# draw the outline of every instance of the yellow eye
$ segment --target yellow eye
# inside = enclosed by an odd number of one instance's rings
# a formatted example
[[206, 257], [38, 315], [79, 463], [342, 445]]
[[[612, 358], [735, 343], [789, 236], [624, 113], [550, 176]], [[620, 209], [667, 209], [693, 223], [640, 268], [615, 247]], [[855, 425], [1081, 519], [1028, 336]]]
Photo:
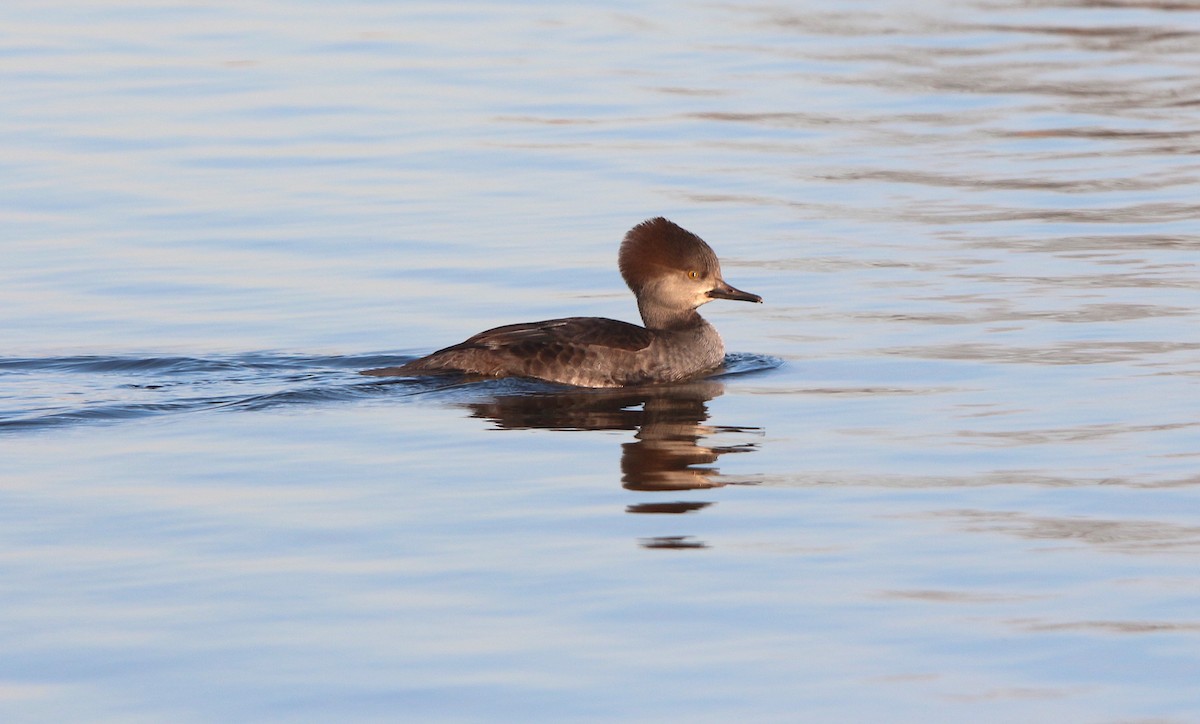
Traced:
[[689, 278], [694, 280], [699, 278], [699, 276], [698, 272], [694, 271], [690, 271], [689, 270], [688, 275]]

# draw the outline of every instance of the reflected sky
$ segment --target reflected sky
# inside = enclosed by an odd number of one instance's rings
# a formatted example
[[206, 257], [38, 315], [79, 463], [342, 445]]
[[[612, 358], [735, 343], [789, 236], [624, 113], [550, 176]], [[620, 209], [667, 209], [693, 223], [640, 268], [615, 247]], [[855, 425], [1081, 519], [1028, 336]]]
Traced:
[[[1197, 213], [1200, 7], [1159, 1], [680, 3], [585, 5], [543, 2], [228, 4], [13, 2], [0, 6], [0, 341], [0, 708], [13, 721], [323, 720], [588, 721], [1198, 721], [1196, 685], [1200, 277]], [[728, 273], [769, 300], [761, 309], [712, 308], [728, 349], [781, 364], [679, 388], [592, 395], [512, 382], [371, 383], [356, 371], [398, 363], [500, 324], [573, 315], [638, 319], [614, 262], [621, 234], [635, 222], [664, 214], [720, 248]]]

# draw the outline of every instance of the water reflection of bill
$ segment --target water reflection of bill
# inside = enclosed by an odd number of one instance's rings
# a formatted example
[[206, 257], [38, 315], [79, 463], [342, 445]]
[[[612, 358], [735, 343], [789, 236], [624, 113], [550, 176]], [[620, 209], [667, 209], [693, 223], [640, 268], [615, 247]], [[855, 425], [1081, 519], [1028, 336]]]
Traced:
[[[715, 379], [688, 383], [609, 390], [579, 389], [506, 395], [467, 405], [474, 417], [488, 419], [501, 429], [548, 429], [566, 431], [635, 430], [634, 440], [621, 445], [621, 482], [627, 490], [646, 492], [682, 491], [715, 488], [733, 484], [748, 484], [753, 481], [723, 476], [713, 464], [724, 454], [750, 452], [758, 448], [755, 442], [712, 445], [710, 438], [732, 434], [761, 434], [761, 428], [705, 425], [708, 419], [707, 402], [723, 393], [724, 385]], [[647, 501], [628, 505], [626, 511], [633, 514], [674, 515], [698, 511], [713, 504], [699, 501]], [[705, 544], [688, 536], [662, 536], [642, 540], [642, 545], [649, 548], [703, 548]]]

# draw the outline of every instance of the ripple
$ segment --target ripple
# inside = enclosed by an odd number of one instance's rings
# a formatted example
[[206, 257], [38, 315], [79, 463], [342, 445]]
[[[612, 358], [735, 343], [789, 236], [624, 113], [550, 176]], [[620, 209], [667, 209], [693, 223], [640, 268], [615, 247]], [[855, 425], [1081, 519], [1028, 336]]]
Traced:
[[1043, 517], [1016, 511], [994, 511], [959, 510], [940, 513], [938, 517], [953, 519], [968, 532], [1008, 534], [1027, 539], [1091, 546], [1128, 554], [1151, 553], [1166, 551], [1194, 552], [1200, 548], [1200, 527], [1156, 520], [1139, 520]]
[[325, 367], [356, 368], [373, 360], [396, 359], [392, 356], [373, 355], [359, 356], [311, 356], [268, 353], [254, 353], [226, 357], [204, 358], [181, 356], [109, 356], [87, 355], [73, 356], [0, 358], [0, 371], [69, 372], [163, 372], [169, 374], [195, 374], [205, 372], [223, 372], [233, 370], [274, 370]]
[[277, 406], [357, 399], [379, 393], [384, 388], [364, 383], [354, 372], [364, 367], [396, 360], [390, 355], [333, 356], [329, 355], [298, 355], [267, 352], [213, 357], [100, 355], [0, 358], [0, 375], [4, 375], [8, 394], [0, 397], [0, 431], [17, 432], [88, 423], [108, 423], [165, 414], [220, 409], [260, 409]]
[[965, 343], [889, 349], [883, 352], [887, 354], [916, 358], [979, 361], [1013, 364], [1056, 365], [1072, 365], [1103, 364], [1138, 361], [1150, 355], [1170, 354], [1200, 350], [1200, 343], [1147, 341], [1119, 341], [1105, 342], [1079, 341], [1040, 347], [1020, 347], [981, 343]]
[[783, 366], [783, 360], [773, 356], [749, 353], [731, 353], [726, 355], [722, 371], [713, 377], [718, 378], [724, 378], [768, 371]]

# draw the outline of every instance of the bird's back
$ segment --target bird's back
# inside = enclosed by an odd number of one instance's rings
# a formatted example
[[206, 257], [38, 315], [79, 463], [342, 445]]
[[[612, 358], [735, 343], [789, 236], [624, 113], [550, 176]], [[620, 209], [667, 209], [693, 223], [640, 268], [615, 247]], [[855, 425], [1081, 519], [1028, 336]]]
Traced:
[[497, 327], [477, 334], [461, 343], [451, 346], [399, 367], [370, 370], [365, 374], [382, 375], [412, 375], [442, 372], [457, 372], [497, 377], [524, 376], [575, 385], [595, 387], [612, 387], [648, 381], [649, 367], [643, 357], [653, 342], [654, 334], [643, 327], [612, 319], [592, 317], [573, 317]]
[[[537, 322], [511, 324], [481, 332], [467, 340], [401, 366], [367, 371], [367, 375], [428, 375], [440, 372], [459, 372], [490, 377], [531, 377], [584, 387], [620, 387], [627, 384], [666, 382], [691, 376], [719, 365], [710, 350], [687, 369], [680, 369], [677, 358], [686, 358], [690, 355], [672, 353], [672, 340], [638, 325], [600, 317], [568, 317]], [[665, 355], [678, 364], [664, 365]], [[724, 358], [724, 349], [718, 349], [719, 356]]]

